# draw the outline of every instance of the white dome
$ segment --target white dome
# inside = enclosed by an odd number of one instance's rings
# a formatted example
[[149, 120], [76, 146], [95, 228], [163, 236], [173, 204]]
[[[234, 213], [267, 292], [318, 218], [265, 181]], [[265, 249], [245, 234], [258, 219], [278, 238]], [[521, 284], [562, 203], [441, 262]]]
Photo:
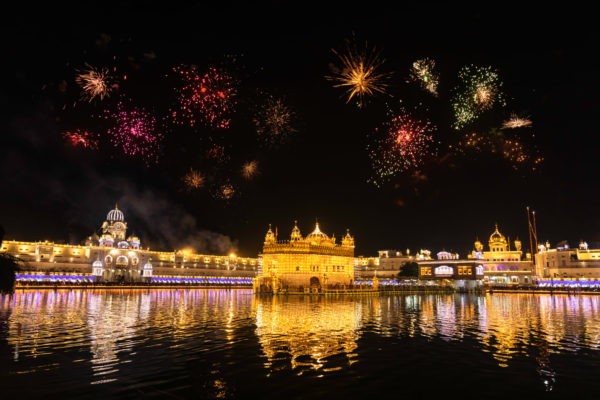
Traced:
[[92, 267], [103, 267], [103, 265], [102, 261], [98, 260], [97, 260], [93, 262]]
[[124, 215], [122, 211], [117, 208], [117, 206], [115, 206], [115, 209], [110, 211], [109, 212], [107, 215], [107, 221], [124, 221]]
[[151, 263], [149, 262], [148, 262], [144, 265], [143, 269], [146, 270], [152, 270], [153, 267]]

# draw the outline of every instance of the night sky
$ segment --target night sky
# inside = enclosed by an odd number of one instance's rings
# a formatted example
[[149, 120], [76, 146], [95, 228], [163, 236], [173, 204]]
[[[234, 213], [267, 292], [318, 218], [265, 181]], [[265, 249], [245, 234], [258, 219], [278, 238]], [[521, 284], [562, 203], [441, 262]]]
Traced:
[[[115, 202], [124, 211], [130, 233], [140, 236], [144, 247], [169, 251], [190, 246], [201, 252], [226, 253], [232, 248], [242, 256], [257, 257], [269, 224], [278, 229], [279, 239], [288, 239], [295, 220], [303, 234], [309, 234], [318, 220], [322, 231], [339, 239], [349, 229], [356, 241], [356, 255], [373, 256], [381, 249], [455, 251], [464, 256], [477, 238], [486, 243], [496, 224], [512, 240], [518, 237], [528, 248], [527, 207], [536, 212], [538, 238], [555, 246], [558, 241], [600, 243], [600, 211], [598, 115], [600, 110], [597, 51], [598, 27], [593, 13], [568, 2], [560, 8], [531, 9], [511, 5], [488, 9], [443, 5], [394, 3], [391, 8], [370, 1], [358, 10], [347, 5], [221, 3], [216, 5], [170, 1], [159, 7], [149, 2], [94, 2], [74, 8], [20, 5], [3, 29], [6, 46], [0, 99], [4, 115], [0, 145], [0, 168], [3, 188], [0, 203], [0, 223], [6, 231], [5, 239], [78, 243], [98, 229]], [[377, 130], [399, 106], [417, 111], [435, 125], [440, 150], [414, 173], [398, 174], [379, 189], [369, 181], [373, 172], [367, 150]], [[229, 129], [174, 124], [168, 117], [177, 103], [178, 82], [172, 68], [184, 65], [203, 71], [214, 65], [235, 78], [237, 92]], [[348, 101], [344, 91], [326, 78], [339, 61], [332, 49], [342, 52], [348, 39], [376, 48], [384, 61], [378, 70], [388, 74], [387, 93], [368, 96], [362, 108]], [[537, 169], [515, 166], [497, 154], [483, 152], [449, 156], [448, 143], [468, 131], [491, 132], [512, 112], [531, 118], [533, 126], [512, 131], [530, 149], [538, 149], [544, 160]], [[490, 66], [498, 71], [507, 105], [487, 111], [470, 127], [454, 130], [451, 102], [462, 66]], [[101, 117], [115, 112], [119, 98], [154, 115], [164, 136], [156, 163], [148, 157], [127, 156], [108, 140], [109, 121]], [[260, 145], [253, 119], [268, 95], [283, 99], [294, 112], [294, 130], [286, 141], [275, 146]], [[107, 98], [84, 101], [74, 77], [88, 65], [111, 68], [119, 86]], [[412, 62], [427, 57], [435, 60], [440, 78], [437, 98], [408, 80]], [[77, 129], [92, 131], [100, 137], [97, 150], [70, 146], [62, 134]], [[181, 179], [192, 168], [206, 174], [206, 187], [191, 190]], [[240, 178], [241, 164], [257, 159], [259, 173], [250, 181]], [[236, 192], [230, 200], [216, 196], [214, 187], [231, 182]], [[221, 143], [226, 153], [208, 161], [208, 150]]]

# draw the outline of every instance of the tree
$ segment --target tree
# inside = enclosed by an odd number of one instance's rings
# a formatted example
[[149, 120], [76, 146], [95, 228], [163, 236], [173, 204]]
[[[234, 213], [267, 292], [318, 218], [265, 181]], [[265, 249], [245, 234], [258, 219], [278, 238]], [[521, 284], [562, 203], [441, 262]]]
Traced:
[[410, 277], [411, 278], [417, 278], [418, 276], [418, 265], [416, 262], [412, 261], [406, 261], [402, 265], [398, 274], [398, 279], [406, 278]]
[[[0, 253], [0, 294], [10, 294], [14, 293], [15, 283], [15, 273], [20, 270], [20, 265], [19, 267], [20, 260], [13, 256], [6, 253]], [[2, 226], [0, 226], [0, 247], [1, 247], [4, 234], [4, 230]]]

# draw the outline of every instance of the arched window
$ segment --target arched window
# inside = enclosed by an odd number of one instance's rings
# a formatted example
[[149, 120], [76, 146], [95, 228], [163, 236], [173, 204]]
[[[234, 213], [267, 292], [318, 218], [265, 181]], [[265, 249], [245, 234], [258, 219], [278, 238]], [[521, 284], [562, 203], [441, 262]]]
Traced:
[[451, 267], [444, 265], [440, 266], [439, 266], [434, 269], [434, 274], [437, 276], [449, 276], [453, 275], [453, 270]]
[[126, 256], [122, 255], [121, 255], [117, 257], [115, 264], [117, 265], [121, 265], [121, 266], [129, 264], [128, 263], [128, 259]]

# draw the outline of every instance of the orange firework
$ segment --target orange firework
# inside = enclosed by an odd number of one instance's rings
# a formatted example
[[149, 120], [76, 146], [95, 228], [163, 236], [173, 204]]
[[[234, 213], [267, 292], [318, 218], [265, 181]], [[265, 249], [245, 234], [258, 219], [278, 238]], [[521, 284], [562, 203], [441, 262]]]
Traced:
[[205, 181], [205, 177], [199, 172], [195, 170], [191, 169], [190, 170], [185, 176], [184, 174], [183, 180], [186, 185], [189, 189], [198, 189], [204, 186]]
[[249, 180], [253, 178], [258, 172], [258, 162], [256, 161], [249, 161], [242, 166], [242, 175], [245, 179]]
[[532, 125], [532, 121], [530, 119], [526, 118], [521, 118], [514, 114], [512, 114], [510, 119], [507, 120], [503, 122], [502, 128], [505, 129], [511, 129], [525, 127], [529, 127]]
[[222, 185], [220, 190], [221, 192], [221, 197], [226, 200], [231, 199], [233, 196], [235, 192], [235, 191], [234, 187], [230, 184], [226, 184]]
[[341, 54], [333, 50], [342, 66], [333, 66], [334, 75], [325, 77], [328, 79], [337, 82], [334, 87], [346, 88], [347, 103], [351, 101], [355, 98], [359, 107], [363, 106], [365, 102], [365, 97], [377, 93], [384, 94], [386, 91], [388, 74], [378, 72], [377, 69], [382, 65], [384, 61], [381, 57], [379, 52], [374, 49], [369, 49], [365, 43], [365, 50], [359, 50], [348, 42], [346, 53]]
[[73, 147], [80, 147], [92, 149], [98, 149], [98, 140], [95, 134], [84, 130], [77, 129], [73, 131], [67, 131], [62, 134], [67, 144]]
[[93, 67], [86, 64], [88, 68], [86, 71], [79, 73], [75, 79], [76, 83], [82, 87], [81, 97], [91, 102], [94, 98], [98, 97], [101, 100], [110, 95], [111, 88], [109, 71], [105, 68], [100, 69], [96, 69]]

